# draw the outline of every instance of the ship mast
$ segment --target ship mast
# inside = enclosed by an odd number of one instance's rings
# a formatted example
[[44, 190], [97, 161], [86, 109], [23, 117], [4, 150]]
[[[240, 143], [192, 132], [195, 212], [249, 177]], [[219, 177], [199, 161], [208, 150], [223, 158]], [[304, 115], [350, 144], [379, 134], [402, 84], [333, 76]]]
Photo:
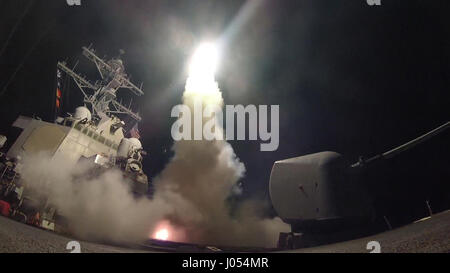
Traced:
[[57, 67], [69, 75], [75, 82], [81, 91], [84, 97], [84, 104], [89, 107], [94, 117], [101, 119], [103, 116], [111, 114], [120, 114], [127, 115], [139, 122], [141, 118], [138, 113], [133, 112], [131, 108], [131, 102], [128, 107], [117, 101], [116, 93], [120, 88], [127, 89], [135, 95], [139, 96], [143, 95], [142, 86], [138, 87], [130, 81], [125, 71], [121, 58], [119, 57], [107, 61], [97, 56], [94, 49], [90, 47], [82, 47], [84, 56], [95, 64], [101, 76], [101, 80], [93, 83], [88, 80], [74, 71], [75, 67], [71, 70], [65, 62], [58, 62]]

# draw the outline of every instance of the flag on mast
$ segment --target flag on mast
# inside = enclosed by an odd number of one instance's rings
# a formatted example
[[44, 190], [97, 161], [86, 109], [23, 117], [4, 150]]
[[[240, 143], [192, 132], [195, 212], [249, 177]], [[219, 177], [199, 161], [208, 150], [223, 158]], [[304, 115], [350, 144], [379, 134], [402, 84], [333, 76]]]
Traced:
[[56, 92], [55, 96], [56, 98], [55, 105], [55, 115], [57, 118], [59, 114], [61, 109], [62, 104], [61, 99], [62, 101], [62, 94], [61, 90], [62, 86], [62, 82], [61, 84], [62, 78], [61, 72], [58, 68], [57, 71], [56, 88]]

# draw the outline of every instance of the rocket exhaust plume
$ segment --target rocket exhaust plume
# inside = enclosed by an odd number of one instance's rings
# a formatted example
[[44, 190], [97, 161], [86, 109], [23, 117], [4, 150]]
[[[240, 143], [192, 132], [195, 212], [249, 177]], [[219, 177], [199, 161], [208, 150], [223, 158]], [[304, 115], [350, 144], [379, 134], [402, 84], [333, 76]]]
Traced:
[[[173, 145], [175, 156], [162, 172], [155, 182], [156, 194], [163, 192], [173, 192], [180, 195], [186, 203], [191, 204], [192, 211], [187, 215], [172, 215], [175, 222], [184, 228], [189, 241], [203, 243], [214, 243], [220, 245], [235, 245], [274, 246], [280, 231], [288, 230], [288, 226], [279, 219], [261, 219], [257, 211], [262, 209], [262, 205], [255, 201], [243, 204], [236, 215], [232, 217], [226, 201], [239, 179], [243, 177], [245, 170], [244, 164], [237, 158], [230, 144], [223, 140], [180, 140]], [[205, 43], [199, 47], [192, 58], [188, 77], [183, 95], [182, 102], [191, 109], [191, 113], [195, 113], [194, 104], [201, 102], [203, 107], [222, 108], [223, 102], [222, 95], [214, 78], [214, 74], [217, 64], [218, 54], [212, 43]], [[220, 135], [223, 130], [217, 122], [214, 129]], [[203, 125], [215, 116], [208, 118], [203, 118]]]
[[[119, 170], [109, 170], [95, 177], [85, 176], [93, 167], [85, 163], [71, 166], [62, 158], [55, 158], [42, 154], [24, 157], [22, 176], [24, 183], [38, 194], [44, 194], [48, 197], [47, 203], [56, 207], [68, 220], [70, 229], [76, 235], [84, 239], [97, 240], [110, 240], [120, 242], [136, 242], [152, 238], [163, 240], [231, 246], [254, 246], [275, 247], [279, 232], [289, 230], [288, 226], [279, 219], [264, 219], [259, 216], [263, 205], [256, 201], [247, 201], [231, 216], [230, 209], [226, 201], [238, 181], [244, 176], [245, 170], [244, 164], [237, 158], [230, 144], [223, 140], [180, 140], [173, 144], [174, 156], [158, 177], [154, 178], [155, 191], [153, 199], [135, 198], [124, 183]], [[194, 55], [182, 99], [183, 104], [192, 109], [199, 101], [205, 106], [223, 107], [222, 95], [214, 78], [214, 71], [217, 65], [218, 55], [212, 44], [204, 44]], [[215, 129], [219, 134], [223, 133], [220, 125], [216, 124]], [[202, 118], [207, 121], [214, 117]]]

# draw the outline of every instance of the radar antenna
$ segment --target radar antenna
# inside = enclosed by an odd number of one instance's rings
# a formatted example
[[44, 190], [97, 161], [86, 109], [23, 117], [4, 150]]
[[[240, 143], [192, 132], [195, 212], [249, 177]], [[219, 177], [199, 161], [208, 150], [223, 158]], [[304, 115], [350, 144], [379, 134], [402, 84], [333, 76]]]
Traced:
[[131, 105], [127, 107], [117, 101], [116, 91], [121, 88], [130, 90], [134, 94], [138, 96], [143, 95], [142, 86], [138, 87], [132, 83], [127, 75], [122, 61], [120, 57], [123, 53], [121, 50], [119, 57], [107, 61], [97, 56], [94, 49], [90, 47], [82, 47], [84, 56], [91, 61], [94, 62], [101, 76], [101, 80], [92, 83], [84, 77], [76, 73], [74, 69], [70, 69], [65, 62], [58, 62], [57, 67], [69, 75], [75, 82], [81, 91], [84, 97], [84, 104], [89, 107], [94, 116], [100, 117], [109, 114], [122, 114], [127, 115], [139, 122], [142, 118], [131, 109]]

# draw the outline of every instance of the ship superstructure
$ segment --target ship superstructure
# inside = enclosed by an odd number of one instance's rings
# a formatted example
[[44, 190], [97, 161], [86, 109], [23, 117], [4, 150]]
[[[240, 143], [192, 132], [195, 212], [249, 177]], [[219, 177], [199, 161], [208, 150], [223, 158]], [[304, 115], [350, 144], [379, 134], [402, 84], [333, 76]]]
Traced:
[[[148, 193], [148, 179], [142, 169], [142, 160], [145, 153], [138, 138], [125, 137], [125, 118], [137, 124], [141, 119], [140, 115], [131, 109], [131, 102], [128, 107], [119, 102], [117, 94], [119, 88], [133, 95], [139, 96], [143, 95], [142, 86], [138, 87], [131, 82], [127, 74], [120, 56], [107, 61], [97, 56], [94, 50], [90, 47], [82, 47], [83, 55], [95, 64], [101, 78], [93, 83], [74, 71], [64, 62], [57, 62], [58, 73], [62, 72], [71, 77], [83, 96], [84, 105], [77, 107], [73, 113], [63, 117], [58, 116], [54, 122], [48, 122], [35, 118], [19, 116], [12, 126], [22, 130], [19, 136], [7, 152], [2, 155], [1, 193], [3, 197], [13, 194], [12, 200], [17, 199], [14, 205], [18, 208], [29, 199], [33, 201], [32, 193], [22, 186], [20, 182], [20, 173], [17, 169], [21, 158], [34, 154], [44, 152], [54, 158], [63, 158], [70, 164], [75, 164], [81, 160], [89, 160], [97, 164], [99, 173], [109, 168], [117, 168], [123, 171], [124, 180], [130, 185], [131, 191], [138, 195], [144, 195]], [[32, 202], [36, 212], [40, 212], [41, 218], [47, 218], [45, 225], [47, 228], [54, 217], [45, 217], [52, 205], [40, 200]], [[24, 218], [30, 218], [30, 214], [22, 213]], [[44, 220], [39, 219], [39, 226]]]

